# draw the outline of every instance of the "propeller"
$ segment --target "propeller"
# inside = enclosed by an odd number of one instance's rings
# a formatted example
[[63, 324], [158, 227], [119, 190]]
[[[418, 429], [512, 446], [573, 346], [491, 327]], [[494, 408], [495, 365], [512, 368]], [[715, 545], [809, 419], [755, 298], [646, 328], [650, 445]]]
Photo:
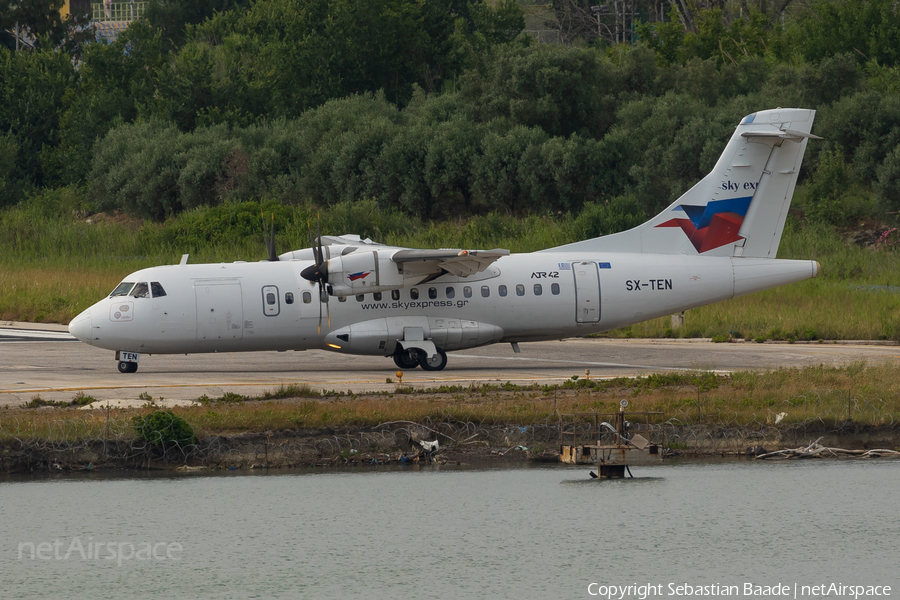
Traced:
[[313, 238], [311, 224], [308, 219], [308, 229], [310, 245], [313, 251], [314, 260], [314, 264], [307, 267], [301, 271], [301, 277], [309, 281], [318, 283], [320, 304], [319, 305], [319, 325], [318, 330], [321, 334], [322, 310], [322, 304], [325, 303], [329, 329], [331, 328], [330, 313], [330, 309], [328, 301], [329, 297], [326, 287], [328, 283], [328, 273], [327, 262], [324, 257], [324, 253], [321, 242], [320, 222], [317, 218], [317, 235], [315, 241]]
[[273, 262], [280, 261], [276, 254], [274, 231], [274, 214], [271, 215], [271, 226], [267, 225], [265, 220], [264, 213], [261, 211], [262, 222], [265, 242], [268, 256], [267, 260]]

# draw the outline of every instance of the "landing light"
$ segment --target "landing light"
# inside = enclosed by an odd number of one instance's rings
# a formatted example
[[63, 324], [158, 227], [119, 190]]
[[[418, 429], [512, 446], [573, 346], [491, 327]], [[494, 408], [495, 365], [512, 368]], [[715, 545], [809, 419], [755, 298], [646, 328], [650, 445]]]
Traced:
[[326, 345], [332, 348], [339, 349], [341, 349], [341, 346], [331, 343], [327, 343]]

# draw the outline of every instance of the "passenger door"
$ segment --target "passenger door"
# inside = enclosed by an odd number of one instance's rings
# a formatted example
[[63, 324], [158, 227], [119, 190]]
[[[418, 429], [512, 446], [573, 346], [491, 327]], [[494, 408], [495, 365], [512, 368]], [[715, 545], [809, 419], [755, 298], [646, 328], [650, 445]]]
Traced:
[[601, 315], [599, 270], [596, 262], [585, 261], [572, 263], [572, 268], [575, 280], [576, 323], [598, 323]]

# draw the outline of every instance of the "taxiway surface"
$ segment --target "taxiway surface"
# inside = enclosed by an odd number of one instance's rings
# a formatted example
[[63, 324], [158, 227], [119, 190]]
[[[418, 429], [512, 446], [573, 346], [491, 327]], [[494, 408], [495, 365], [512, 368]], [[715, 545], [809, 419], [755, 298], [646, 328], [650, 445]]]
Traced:
[[[103, 400], [137, 399], [142, 394], [173, 400], [195, 400], [201, 396], [217, 397], [229, 392], [255, 396], [283, 385], [308, 385], [314, 389], [358, 392], [392, 390], [397, 386], [396, 367], [389, 358], [344, 355], [325, 351], [231, 353], [199, 355], [143, 355], [137, 374], [119, 374], [113, 353], [75, 341], [60, 327], [38, 330], [0, 327], [0, 406], [18, 406], [37, 396], [49, 400], [69, 401], [79, 392]], [[845, 343], [799, 344], [715, 343], [691, 340], [623, 340], [579, 339], [521, 344], [522, 353], [514, 355], [508, 343], [449, 353], [448, 367], [442, 372], [405, 371], [402, 383], [416, 388], [489, 383], [558, 383], [588, 370], [592, 378], [644, 375], [655, 372], [698, 369], [724, 371], [817, 365], [845, 365], [859, 360], [872, 364], [887, 362], [900, 365], [900, 347]]]

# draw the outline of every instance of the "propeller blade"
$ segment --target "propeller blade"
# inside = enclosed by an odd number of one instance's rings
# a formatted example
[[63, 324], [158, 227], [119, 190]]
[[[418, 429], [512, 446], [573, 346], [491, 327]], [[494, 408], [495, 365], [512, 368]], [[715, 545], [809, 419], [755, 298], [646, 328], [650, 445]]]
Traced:
[[318, 328], [318, 332], [319, 336], [321, 334], [322, 316], [322, 304], [320, 301], [319, 306], [319, 311]]
[[[326, 310], [329, 330], [331, 329], [330, 310], [330, 303], [326, 302], [325, 304], [326, 306]], [[320, 306], [321, 308], [321, 304], [320, 302]]]
[[309, 245], [313, 252], [315, 262], [317, 265], [320, 261], [317, 248], [315, 244], [311, 228], [311, 223], [308, 218], [308, 231]]
[[[320, 220], [320, 216], [317, 212], [317, 232], [318, 258], [317, 263], [324, 263], [324, 254], [322, 249], [321, 236]], [[326, 270], [327, 273], [327, 267]]]
[[271, 228], [266, 224], [264, 214], [261, 210], [262, 223], [264, 235], [264, 239], [267, 251], [267, 259], [272, 262], [280, 260], [276, 254], [274, 234], [274, 212], [271, 216]]

